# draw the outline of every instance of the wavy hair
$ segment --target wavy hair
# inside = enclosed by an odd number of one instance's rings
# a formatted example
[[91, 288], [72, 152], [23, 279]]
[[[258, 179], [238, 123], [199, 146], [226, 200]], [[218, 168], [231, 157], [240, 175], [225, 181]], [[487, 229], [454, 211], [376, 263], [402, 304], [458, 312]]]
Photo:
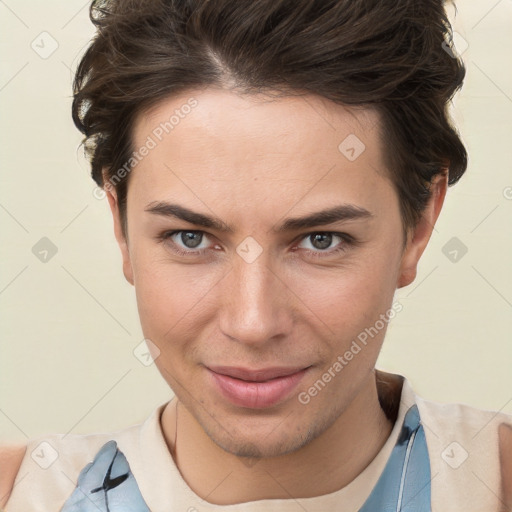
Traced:
[[[450, 186], [458, 181], [468, 167], [466, 150], [448, 115], [449, 102], [464, 80], [465, 70], [463, 63], [451, 49], [452, 31], [442, 0], [93, 0], [89, 14], [98, 31], [79, 63], [74, 82], [73, 120], [84, 136], [84, 147], [92, 167], [92, 177], [99, 186], [104, 186], [104, 174], [108, 178], [129, 161], [132, 150], [132, 127], [137, 115], [162, 100], [189, 89], [216, 86], [248, 92], [265, 92], [286, 95], [313, 93], [340, 104], [373, 107], [380, 113], [385, 165], [398, 192], [403, 223], [406, 229], [416, 224], [430, 196], [429, 184], [435, 175], [447, 171]], [[126, 218], [128, 176], [116, 186], [122, 218]]]

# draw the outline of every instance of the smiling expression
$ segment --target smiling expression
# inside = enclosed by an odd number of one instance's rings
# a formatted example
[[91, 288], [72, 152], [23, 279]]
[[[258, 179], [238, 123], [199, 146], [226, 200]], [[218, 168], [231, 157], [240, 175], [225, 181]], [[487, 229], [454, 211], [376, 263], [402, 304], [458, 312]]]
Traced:
[[[349, 109], [313, 95], [272, 100], [258, 95], [240, 95], [223, 90], [207, 89], [172, 97], [138, 116], [133, 133], [134, 147], [141, 147], [161, 124], [193, 96], [198, 105], [152, 148], [131, 173], [127, 199], [127, 240], [122, 239], [118, 217], [115, 228], [122, 249], [125, 276], [135, 287], [143, 334], [159, 348], [156, 366], [181, 401], [213, 441], [231, 453], [245, 454], [250, 448], [266, 456], [294, 451], [330, 427], [346, 410], [371, 379], [384, 336], [384, 327], [308, 405], [301, 404], [297, 397], [312, 386], [352, 344], [353, 340], [391, 307], [395, 291], [410, 261], [404, 256], [402, 223], [397, 193], [383, 165], [378, 113], [369, 109]], [[348, 158], [342, 143], [348, 138], [364, 143], [364, 150], [354, 159]]]

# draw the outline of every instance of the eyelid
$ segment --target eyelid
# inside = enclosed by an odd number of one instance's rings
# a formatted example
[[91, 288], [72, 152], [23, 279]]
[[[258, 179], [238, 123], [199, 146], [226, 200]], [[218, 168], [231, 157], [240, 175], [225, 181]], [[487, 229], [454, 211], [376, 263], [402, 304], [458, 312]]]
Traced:
[[324, 230], [312, 230], [312, 231], [305, 233], [302, 234], [297, 237], [297, 240], [302, 240], [311, 236], [311, 235], [318, 234], [327, 234], [337, 236], [347, 241], [355, 241], [354, 237], [353, 237], [347, 233], [343, 232]]

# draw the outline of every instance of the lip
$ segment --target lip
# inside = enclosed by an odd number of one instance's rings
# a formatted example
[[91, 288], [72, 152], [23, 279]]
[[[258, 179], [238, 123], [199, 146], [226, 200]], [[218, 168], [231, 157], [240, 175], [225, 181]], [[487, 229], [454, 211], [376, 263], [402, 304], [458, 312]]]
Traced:
[[273, 406], [286, 399], [297, 386], [310, 367], [276, 367], [261, 369], [247, 369], [238, 367], [214, 366], [207, 368], [212, 377], [213, 383], [217, 390], [234, 405], [247, 408], [261, 409]]

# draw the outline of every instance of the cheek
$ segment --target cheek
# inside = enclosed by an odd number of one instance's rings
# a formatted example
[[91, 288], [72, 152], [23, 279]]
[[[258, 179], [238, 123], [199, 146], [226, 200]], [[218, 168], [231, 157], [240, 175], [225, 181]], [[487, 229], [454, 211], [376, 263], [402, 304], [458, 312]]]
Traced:
[[189, 265], [170, 263], [162, 249], [148, 250], [136, 249], [132, 258], [132, 266], [134, 270], [134, 280], [138, 309], [142, 327], [144, 334], [147, 338], [157, 340], [172, 339], [178, 342], [183, 337], [176, 334], [186, 331], [192, 334], [194, 322], [205, 310], [208, 294], [215, 288], [216, 284], [222, 276], [217, 269], [209, 270], [204, 266], [204, 272], [200, 271], [197, 265]]
[[313, 272], [298, 273], [291, 281], [293, 291], [307, 306], [324, 325], [327, 336], [339, 335], [346, 342], [347, 336], [352, 336], [370, 325], [390, 308], [396, 287], [397, 271], [399, 263], [399, 256], [395, 250], [384, 251], [379, 250], [365, 252], [353, 259], [348, 265], [328, 271], [323, 269]]

